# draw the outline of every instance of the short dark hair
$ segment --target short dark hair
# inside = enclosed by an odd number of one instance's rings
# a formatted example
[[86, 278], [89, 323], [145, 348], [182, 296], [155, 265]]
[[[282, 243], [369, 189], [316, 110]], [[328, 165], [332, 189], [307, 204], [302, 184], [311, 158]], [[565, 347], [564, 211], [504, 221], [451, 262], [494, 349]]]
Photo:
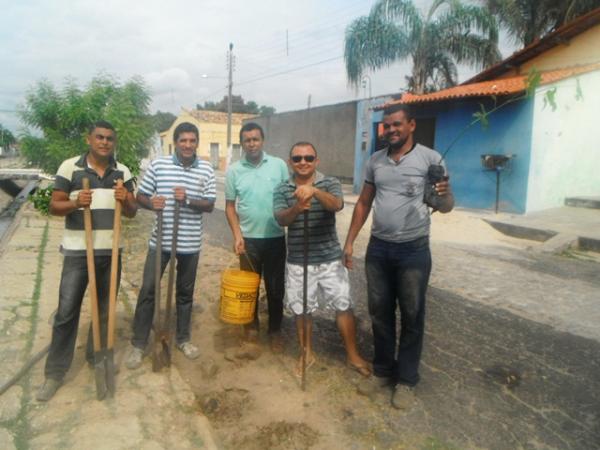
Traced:
[[383, 113], [384, 116], [390, 115], [399, 112], [404, 112], [407, 120], [410, 121], [414, 119], [413, 113], [411, 109], [408, 105], [404, 104], [394, 104], [384, 108]]
[[108, 129], [113, 131], [116, 135], [116, 131], [113, 125], [109, 122], [105, 120], [98, 120], [89, 125], [88, 130], [88, 134], [92, 134], [95, 129], [98, 128]]
[[261, 126], [254, 122], [250, 122], [245, 124], [241, 127], [239, 134], [239, 139], [241, 144], [242, 140], [242, 135], [244, 132], [248, 132], [254, 130], [259, 130], [262, 139], [264, 140], [264, 132]]
[[174, 142], [177, 142], [178, 139], [181, 133], [191, 132], [195, 134], [197, 140], [199, 140], [199, 133], [198, 128], [194, 125], [188, 122], [181, 122], [175, 129], [173, 135]]
[[316, 157], [317, 155], [317, 151], [315, 146], [311, 143], [307, 141], [300, 141], [291, 146], [289, 154], [291, 158], [293, 150], [293, 149], [300, 146], [310, 146], [313, 150], [315, 154]]

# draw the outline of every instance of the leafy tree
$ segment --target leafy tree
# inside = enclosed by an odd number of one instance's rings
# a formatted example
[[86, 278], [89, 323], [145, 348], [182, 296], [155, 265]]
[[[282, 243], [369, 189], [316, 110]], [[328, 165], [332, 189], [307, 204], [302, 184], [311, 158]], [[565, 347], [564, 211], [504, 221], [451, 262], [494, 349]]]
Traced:
[[173, 114], [169, 112], [163, 112], [159, 110], [152, 116], [153, 125], [154, 129], [158, 134], [169, 129], [177, 117]]
[[496, 21], [487, 9], [476, 6], [463, 4], [456, 0], [435, 0], [426, 15], [422, 14], [411, 0], [378, 0], [368, 16], [359, 17], [346, 28], [345, 45], [345, 59], [347, 76], [351, 85], [358, 87], [362, 76], [367, 69], [376, 70], [389, 65], [396, 61], [412, 58], [412, 73], [407, 79], [408, 89], [415, 94], [419, 94], [451, 86], [457, 83], [457, 64], [466, 64], [473, 67], [482, 68], [498, 61], [500, 57], [497, 45], [498, 35]]
[[[270, 106], [260, 106], [254, 101], [245, 102], [242, 96], [238, 95], [232, 95], [232, 113], [239, 113], [256, 114], [265, 115], [270, 115], [275, 113], [275, 108]], [[204, 105], [197, 104], [195, 109], [202, 110], [210, 110], [214, 111], [227, 112], [227, 104], [228, 96], [226, 95], [218, 102], [205, 101]]]
[[275, 114], [276, 110], [275, 107], [262, 105], [262, 106], [259, 107], [258, 114], [262, 116], [267, 116]]
[[515, 42], [526, 46], [565, 23], [600, 6], [600, 0], [486, 0], [485, 3], [498, 20], [506, 29]]
[[5, 128], [0, 123], [0, 147], [6, 148], [10, 145], [15, 143], [17, 141], [16, 140], [13, 134], [9, 130]]
[[48, 81], [39, 81], [26, 95], [25, 103], [20, 110], [21, 121], [38, 131], [34, 134], [29, 128], [21, 138], [21, 152], [29, 161], [50, 173], [54, 173], [62, 161], [68, 158], [85, 152], [87, 148], [85, 138], [90, 124], [101, 119], [110, 121], [115, 127], [118, 135], [117, 149], [119, 161], [128, 166], [134, 175], [138, 173], [140, 160], [146, 155], [153, 128], [148, 109], [150, 98], [148, 90], [141, 79], [133, 78], [124, 84], [107, 75], [101, 75], [92, 79], [86, 89], [80, 89], [73, 79], [67, 79], [63, 88], [59, 91]]

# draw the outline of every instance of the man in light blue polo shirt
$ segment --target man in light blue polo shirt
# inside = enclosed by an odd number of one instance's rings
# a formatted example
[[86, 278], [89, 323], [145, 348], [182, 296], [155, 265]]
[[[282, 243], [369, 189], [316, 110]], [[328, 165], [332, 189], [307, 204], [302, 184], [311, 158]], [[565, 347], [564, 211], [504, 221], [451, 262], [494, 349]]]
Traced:
[[[244, 151], [244, 157], [232, 165], [227, 171], [225, 184], [226, 216], [234, 238], [234, 251], [240, 258], [240, 266], [242, 270], [250, 270], [259, 273], [264, 279], [267, 296], [269, 319], [268, 331], [272, 351], [277, 353], [283, 351], [283, 342], [281, 336], [281, 324], [283, 316], [284, 279], [286, 252], [284, 229], [278, 224], [273, 215], [273, 191], [278, 184], [289, 177], [286, 163], [281, 159], [265, 153], [262, 149], [264, 141], [264, 132], [257, 123], [247, 123], [240, 129], [240, 142]], [[250, 340], [256, 340], [258, 329], [258, 301], [254, 320], [249, 329]]]

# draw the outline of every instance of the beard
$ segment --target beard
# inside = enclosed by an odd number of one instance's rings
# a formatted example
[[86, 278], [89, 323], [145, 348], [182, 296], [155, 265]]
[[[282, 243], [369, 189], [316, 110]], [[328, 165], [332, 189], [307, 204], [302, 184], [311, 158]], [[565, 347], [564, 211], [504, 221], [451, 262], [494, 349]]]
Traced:
[[408, 139], [408, 137], [405, 138], [400, 140], [394, 143], [388, 142], [389, 147], [395, 150], [402, 148], [406, 143]]

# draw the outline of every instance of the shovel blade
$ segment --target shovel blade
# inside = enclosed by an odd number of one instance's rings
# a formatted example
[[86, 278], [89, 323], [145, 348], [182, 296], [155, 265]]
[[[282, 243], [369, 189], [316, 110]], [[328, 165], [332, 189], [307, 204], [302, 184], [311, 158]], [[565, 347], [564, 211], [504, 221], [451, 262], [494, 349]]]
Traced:
[[162, 347], [162, 351], [161, 353], [165, 367], [170, 367], [171, 365], [171, 352], [170, 347], [168, 343], [169, 342], [166, 338], [161, 341]]
[[96, 352], [94, 359], [94, 366], [97, 400], [103, 400], [106, 396], [107, 392], [106, 373], [106, 368], [104, 355], [100, 352]]
[[115, 350], [111, 349], [106, 350], [105, 363], [106, 379], [106, 383], [107, 393], [109, 397], [113, 398], [116, 390], [115, 374], [116, 372], [114, 360], [114, 351]]
[[162, 342], [159, 341], [154, 343], [152, 355], [152, 368], [153, 372], [158, 372], [165, 366], [164, 362], [164, 358], [162, 354]]
[[168, 345], [168, 340], [163, 336], [159, 336], [155, 341], [153, 346], [152, 359], [152, 368], [153, 372], [158, 372], [164, 367], [170, 367], [171, 363], [171, 354], [170, 349]]

